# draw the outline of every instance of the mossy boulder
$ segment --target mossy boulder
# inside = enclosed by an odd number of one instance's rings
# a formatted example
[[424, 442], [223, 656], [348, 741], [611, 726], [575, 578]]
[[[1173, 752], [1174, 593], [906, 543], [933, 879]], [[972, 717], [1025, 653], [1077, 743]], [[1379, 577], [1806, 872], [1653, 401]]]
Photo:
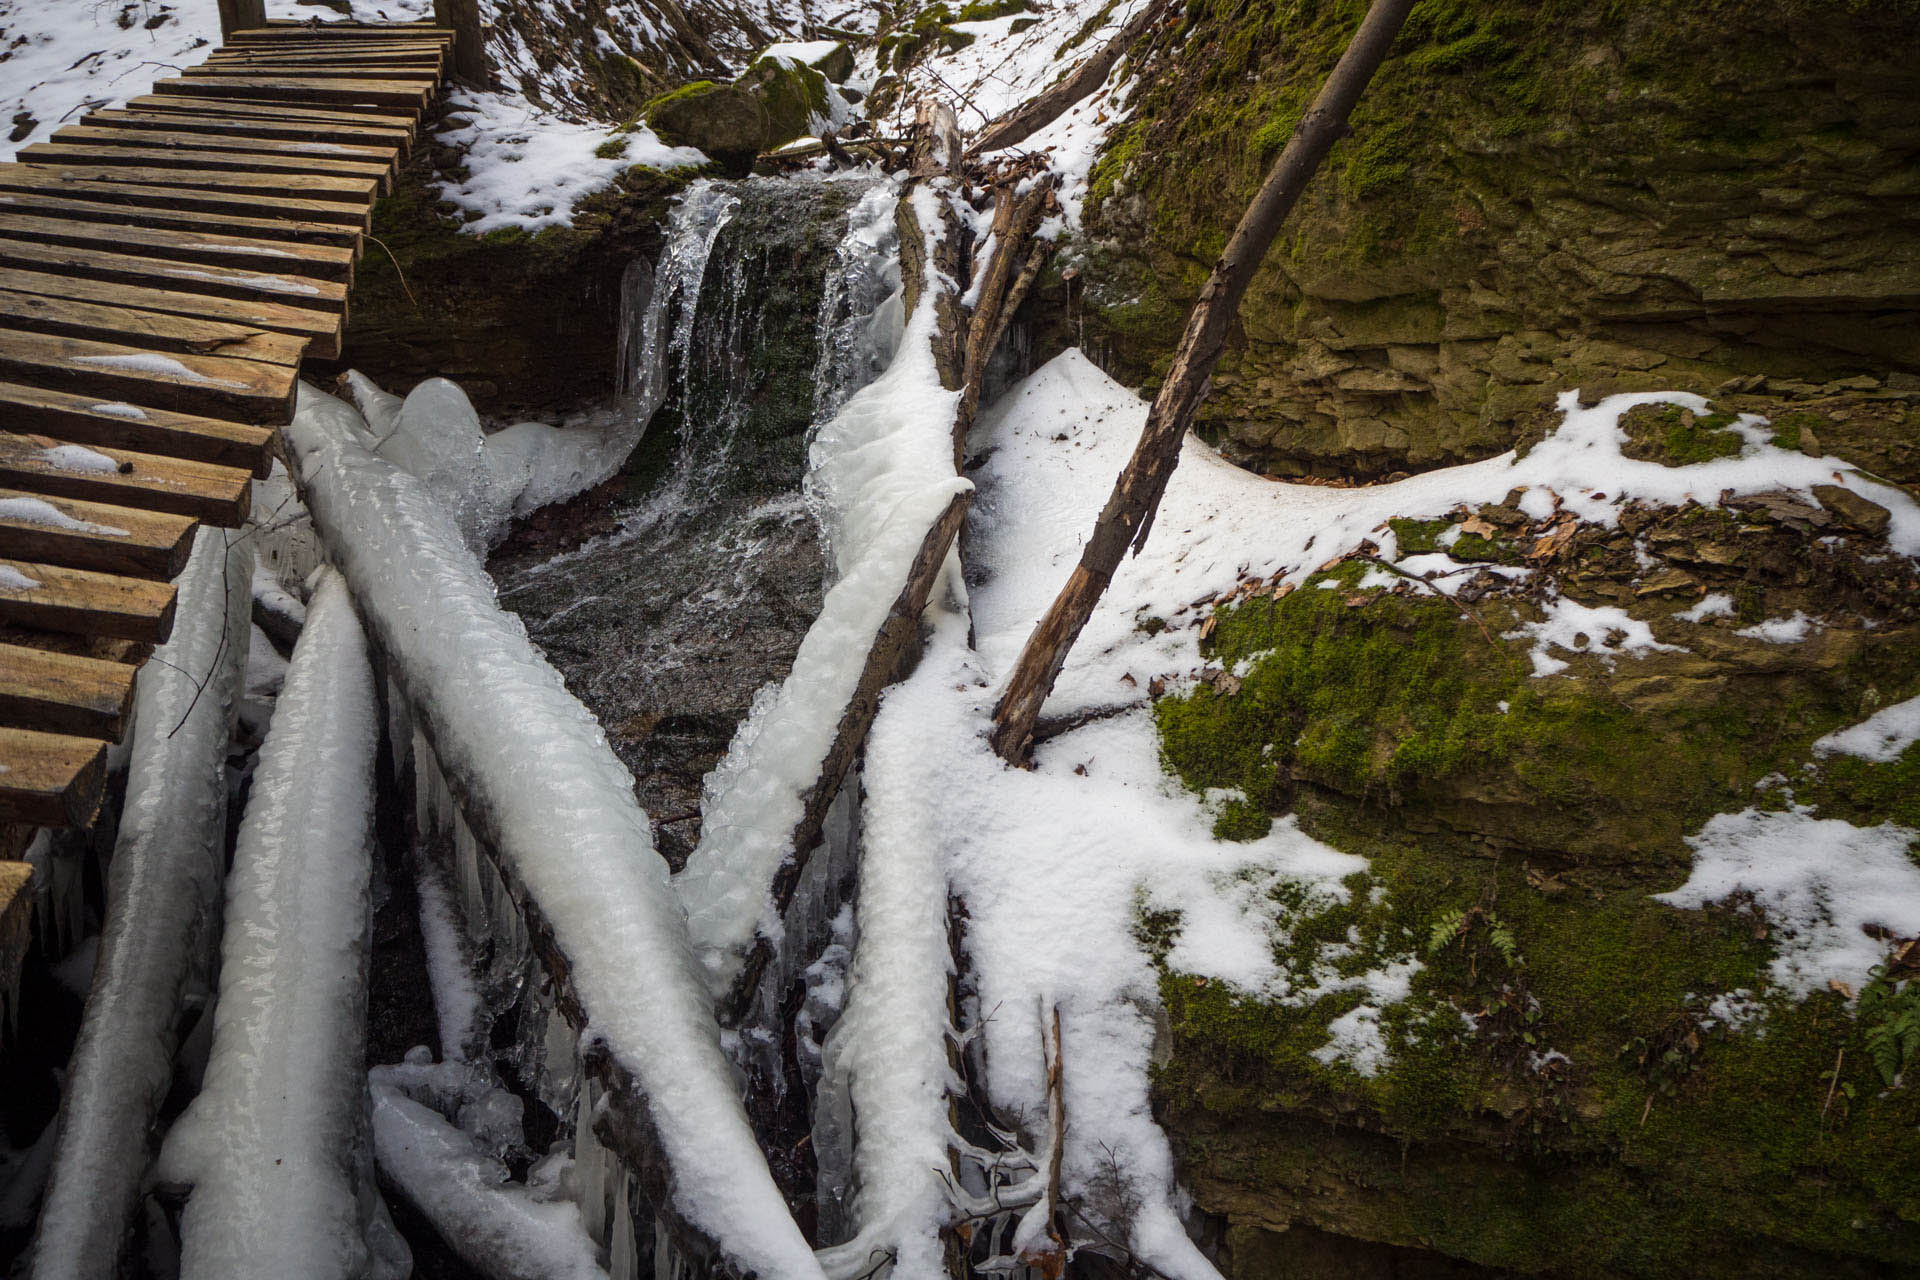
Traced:
[[766, 145], [769, 131], [768, 117], [760, 96], [739, 85], [700, 80], [650, 100], [642, 110], [642, 118], [667, 144], [696, 147], [729, 171], [745, 173]]
[[[1236, 458], [1276, 475], [1375, 476], [1483, 457], [1509, 447], [1553, 391], [1715, 390], [1744, 381], [1760, 412], [1791, 412], [1801, 400], [1865, 393], [1896, 401], [1896, 433], [1920, 437], [1920, 228], [1905, 213], [1917, 194], [1912, 141], [1920, 127], [1920, 64], [1902, 55], [1920, 43], [1920, 5], [1839, 0], [1729, 0], [1709, 5], [1428, 1], [1417, 8], [1353, 117], [1354, 137], [1337, 145], [1251, 287], [1203, 413], [1203, 428]], [[1124, 382], [1155, 383], [1216, 253], [1360, 18], [1361, 0], [1246, 6], [1230, 0], [1194, 0], [1178, 37], [1141, 49], [1133, 119], [1112, 134], [1093, 172], [1077, 299], [1062, 309]], [[1844, 422], [1828, 447], [1843, 454], [1857, 432]]]
[[[1920, 827], [1920, 746], [1889, 763], [1813, 754], [1816, 738], [1920, 692], [1920, 569], [1869, 530], [1873, 514], [1777, 492], [1708, 507], [1624, 507], [1615, 526], [1532, 521], [1511, 502], [1389, 525], [1401, 554], [1443, 549], [1468, 568], [1445, 598], [1356, 556], [1319, 571], [1297, 591], [1251, 590], [1217, 609], [1202, 647], [1214, 675], [1156, 700], [1166, 764], [1198, 792], [1223, 788], [1244, 798], [1220, 810], [1219, 837], [1257, 839], [1282, 812], [1320, 839], [1371, 860], [1340, 902], [1276, 889], [1275, 958], [1312, 999], [1269, 1003], [1161, 965], [1170, 1035], [1155, 1094], [1186, 1184], [1215, 1223], [1231, 1277], [1470, 1275], [1789, 1277], [1907, 1275], [1920, 1250], [1920, 1185], [1902, 1173], [1920, 1159], [1920, 1086], [1892, 1086], [1872, 1047], [1903, 970], [1862, 991], [1821, 990], [1801, 999], [1768, 984], [1775, 944], [1764, 917], [1731, 904], [1694, 912], [1654, 900], [1688, 878], [1691, 835], [1717, 812], [1805, 806], [1820, 817]], [[1619, 609], [1671, 650], [1609, 653], [1609, 634], [1551, 652], [1564, 668], [1541, 676], [1525, 626], [1556, 598]], [[1418, 959], [1410, 995], [1377, 1013], [1388, 1060], [1370, 1071], [1324, 1051], [1332, 1024], [1367, 998], [1343, 979]], [[1651, 417], [1630, 435], [1689, 455], [1716, 432], [1713, 408], [1689, 424]], [[1801, 612], [1816, 620], [1794, 644], [1764, 637], [1752, 624]], [[1535, 570], [1522, 586], [1493, 570], [1518, 564]], [[1169, 921], [1143, 920], [1143, 938], [1170, 936]]]
[[827, 78], [821, 71], [789, 59], [770, 57], [759, 60], [736, 81], [736, 86], [754, 97], [762, 109], [766, 121], [762, 150], [775, 148], [795, 139], [812, 135], [816, 130], [816, 122], [827, 120], [829, 113]]

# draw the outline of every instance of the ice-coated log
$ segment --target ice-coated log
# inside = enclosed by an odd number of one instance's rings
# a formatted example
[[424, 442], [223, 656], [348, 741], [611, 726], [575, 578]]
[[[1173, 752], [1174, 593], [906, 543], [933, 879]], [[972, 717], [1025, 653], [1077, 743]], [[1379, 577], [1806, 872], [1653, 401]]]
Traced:
[[106, 915], [95, 970], [62, 1102], [53, 1168], [34, 1243], [32, 1273], [39, 1280], [108, 1280], [115, 1275], [149, 1163], [153, 1120], [171, 1082], [178, 1027], [189, 975], [210, 961], [223, 864], [227, 798], [226, 759], [241, 669], [248, 647], [253, 548], [242, 532], [202, 528], [178, 585], [176, 623], [170, 640], [158, 648], [138, 676], [127, 791], [108, 877]]
[[356, 1189], [356, 1144], [365, 1141], [365, 1044], [374, 758], [381, 729], [366, 644], [343, 581], [328, 569], [312, 600], [259, 760], [227, 883], [221, 972], [211, 1057], [201, 1091], [164, 1143], [156, 1180], [192, 1188], [181, 1219], [182, 1274], [200, 1280], [300, 1275], [308, 1280], [350, 1280], [373, 1271]]
[[347, 581], [466, 813], [520, 904], [567, 1015], [587, 1038], [587, 1061], [613, 1094], [595, 1121], [609, 1145], [635, 1170], [670, 1227], [722, 1254], [735, 1269], [771, 1278], [822, 1275], [769, 1173], [732, 1082], [714, 1015], [663, 860], [654, 852], [648, 818], [633, 797], [631, 776], [612, 751], [601, 728], [530, 642], [520, 621], [498, 608], [491, 583], [454, 520], [417, 479], [370, 452], [357, 414], [345, 404], [303, 385], [286, 439], [315, 525]]

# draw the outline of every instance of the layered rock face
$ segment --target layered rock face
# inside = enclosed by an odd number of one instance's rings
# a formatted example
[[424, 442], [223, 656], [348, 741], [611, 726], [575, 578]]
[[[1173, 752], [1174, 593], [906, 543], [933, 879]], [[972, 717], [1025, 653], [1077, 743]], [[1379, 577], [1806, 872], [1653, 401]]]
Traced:
[[[1276, 475], [1377, 476], [1490, 455], [1509, 447], [1570, 386], [1591, 394], [1657, 388], [1754, 395], [1739, 408], [1825, 413], [1833, 446], [1854, 435], [1848, 419], [1872, 419], [1860, 462], [1913, 480], [1920, 459], [1920, 111], [1920, 7], [1813, 0], [1527, 6], [1446, 0], [1421, 6], [1353, 120], [1355, 131], [1311, 188], [1254, 286], [1204, 412], [1205, 424], [1237, 458]], [[1346, 1], [1251, 7], [1197, 0], [1180, 37], [1144, 58], [1135, 120], [1118, 132], [1095, 172], [1083, 296], [1089, 345], [1124, 377], [1150, 382], [1163, 365], [1204, 272], [1365, 6]]]

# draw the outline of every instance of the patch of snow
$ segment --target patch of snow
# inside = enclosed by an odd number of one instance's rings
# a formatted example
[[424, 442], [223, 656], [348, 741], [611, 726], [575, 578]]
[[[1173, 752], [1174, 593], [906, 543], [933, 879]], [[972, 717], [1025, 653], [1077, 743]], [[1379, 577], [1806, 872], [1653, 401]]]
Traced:
[[[637, 164], [663, 170], [707, 163], [705, 155], [693, 147], [669, 147], [642, 123], [623, 135], [598, 125], [573, 122], [545, 112], [518, 94], [459, 90], [448, 94], [448, 114], [463, 121], [435, 136], [440, 143], [463, 148], [466, 178], [439, 180], [435, 193], [470, 215], [462, 230], [477, 235], [513, 226], [529, 231], [572, 225], [572, 208], [580, 199], [610, 185], [626, 169]], [[608, 142], [624, 142], [610, 157], [596, 154]]]
[[39, 459], [51, 467], [71, 472], [94, 474], [113, 474], [118, 472], [119, 464], [109, 457], [85, 446], [70, 444], [62, 444], [40, 449]]
[[176, 267], [171, 274], [185, 278], [250, 287], [269, 292], [303, 295], [318, 295], [321, 291], [319, 287], [309, 282], [282, 276], [233, 270], [214, 272]]
[[1882, 709], [1861, 723], [1827, 734], [1813, 744], [1814, 755], [1842, 754], [1858, 757], [1874, 763], [1889, 763], [1895, 761], [1920, 738], [1920, 698], [1915, 698]]
[[423, 869], [416, 881], [422, 939], [443, 1057], [454, 1062], [465, 1058], [480, 1022], [483, 1000], [466, 955], [451, 893], [435, 872]]
[[1777, 952], [1769, 971], [1774, 983], [1800, 998], [1840, 981], [1857, 989], [1886, 957], [1886, 944], [1865, 931], [1874, 925], [1903, 938], [1920, 934], [1920, 867], [1909, 854], [1920, 834], [1891, 823], [1864, 829], [1838, 819], [1820, 819], [1804, 808], [1773, 812], [1753, 809], [1715, 816], [1687, 843], [1695, 850], [1691, 875], [1682, 887], [1654, 897], [1675, 907], [1696, 909], [1745, 893], [1772, 925]]
[[1548, 653], [1550, 648], [1599, 656], [1610, 665], [1621, 655], [1636, 656], [1652, 652], [1685, 652], [1683, 647], [1656, 641], [1647, 623], [1632, 618], [1618, 606], [1588, 606], [1559, 596], [1545, 605], [1546, 616], [1505, 633], [1503, 638], [1531, 638], [1534, 643], [1530, 654], [1535, 678], [1554, 675], [1566, 669], [1569, 663]]
[[1776, 644], [1799, 643], [1821, 627], [1821, 623], [1797, 609], [1790, 617], [1768, 619], [1752, 626], [1738, 630], [1734, 634], [1741, 637], [1757, 639]]
[[132, 420], [148, 420], [150, 414], [138, 406], [123, 402], [107, 402], [91, 405], [89, 411]]
[[829, 57], [843, 42], [831, 40], [781, 43], [768, 46], [753, 60], [773, 58], [791, 62], [810, 67]]
[[[137, 353], [106, 355], [80, 355], [72, 358], [77, 362], [184, 380], [189, 382], [239, 388], [245, 384], [233, 380], [214, 377], [198, 372], [174, 358], [156, 353], [141, 352]], [[117, 416], [146, 418], [146, 413], [128, 414], [121, 411]], [[117, 411], [101, 406], [95, 406], [98, 410], [112, 413]]]
[[42, 587], [42, 582], [31, 577], [10, 565], [0, 564], [0, 591], [32, 591]]
[[0, 498], [0, 519], [44, 526], [67, 532], [100, 536], [129, 537], [127, 530], [74, 517], [42, 499], [29, 497]]
[[1411, 979], [1423, 967], [1419, 960], [1410, 958], [1389, 965], [1381, 970], [1367, 975], [1366, 998], [1358, 1005], [1329, 1023], [1329, 1042], [1311, 1055], [1325, 1064], [1345, 1063], [1363, 1078], [1373, 1078], [1388, 1063], [1388, 1047], [1379, 1021], [1386, 1005], [1404, 1000], [1411, 994]]
[[1673, 617], [1678, 620], [1698, 624], [1713, 618], [1734, 616], [1735, 610], [1733, 597], [1724, 593], [1710, 593], [1690, 608], [1674, 613]]

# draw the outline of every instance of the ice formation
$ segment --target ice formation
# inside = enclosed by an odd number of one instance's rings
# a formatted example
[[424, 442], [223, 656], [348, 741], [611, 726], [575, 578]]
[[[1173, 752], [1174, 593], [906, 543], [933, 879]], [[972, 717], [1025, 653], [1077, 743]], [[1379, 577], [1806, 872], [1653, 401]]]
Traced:
[[[180, 1221], [183, 1273], [206, 1280], [296, 1274], [313, 1278], [405, 1273], [400, 1258], [371, 1256], [354, 1149], [366, 1141], [364, 1055], [374, 760], [380, 724], [366, 646], [343, 582], [329, 571], [317, 590], [261, 752], [227, 883], [226, 917], [212, 1050], [201, 1091], [168, 1136], [155, 1177], [192, 1188]], [[375, 1229], [382, 1245], [393, 1235]]]

